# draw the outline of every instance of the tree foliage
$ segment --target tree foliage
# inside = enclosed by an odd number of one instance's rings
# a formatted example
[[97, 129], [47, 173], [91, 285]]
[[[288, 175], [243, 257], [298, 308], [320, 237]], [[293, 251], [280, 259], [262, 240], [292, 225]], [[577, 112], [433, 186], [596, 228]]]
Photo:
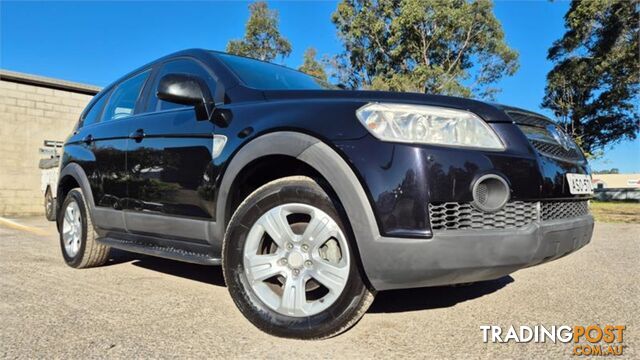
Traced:
[[322, 63], [316, 60], [317, 52], [315, 48], [310, 47], [305, 51], [304, 56], [304, 60], [302, 65], [299, 70], [327, 82], [327, 76]]
[[548, 58], [556, 63], [554, 67], [548, 74], [545, 95], [542, 105], [554, 111], [568, 131], [575, 137], [586, 152], [591, 153], [602, 148], [606, 145], [626, 138], [635, 139], [640, 128], [638, 110], [640, 69], [638, 40], [639, 4], [638, 0], [601, 0], [579, 1], [573, 0], [565, 17], [565, 26], [567, 30], [563, 37], [555, 42], [548, 52]]
[[278, 56], [285, 57], [289, 56], [291, 52], [291, 46], [288, 40], [281, 35], [278, 28], [279, 18], [277, 11], [269, 9], [266, 2], [258, 1], [249, 5], [250, 17], [246, 24], [244, 38], [239, 40], [230, 40], [227, 45], [226, 51], [229, 53], [253, 58], [266, 61], [271, 61]]
[[506, 45], [501, 25], [493, 13], [492, 3], [488, 0], [342, 0], [333, 15], [332, 20], [343, 43], [345, 51], [331, 62], [337, 69], [333, 75], [346, 85], [355, 88], [368, 88], [397, 91], [422, 92], [470, 97], [475, 96], [490, 98], [498, 89], [491, 86], [504, 76], [514, 74], [518, 67], [517, 53]]

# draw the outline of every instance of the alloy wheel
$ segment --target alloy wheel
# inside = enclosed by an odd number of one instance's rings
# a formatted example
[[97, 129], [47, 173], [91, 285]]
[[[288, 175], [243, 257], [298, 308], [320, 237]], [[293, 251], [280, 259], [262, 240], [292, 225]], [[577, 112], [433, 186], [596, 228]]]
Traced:
[[65, 253], [72, 258], [76, 256], [80, 249], [82, 238], [82, 225], [80, 209], [76, 201], [70, 201], [65, 209], [63, 221], [62, 231]]
[[338, 298], [344, 289], [349, 276], [350, 262], [349, 250], [346, 238], [336, 221], [323, 211], [313, 206], [299, 203], [287, 203], [273, 208], [261, 216], [252, 226], [248, 234], [243, 254], [245, 272], [251, 287], [254, 292], [268, 307], [281, 314], [289, 316], [300, 317], [315, 315], [330, 307]]

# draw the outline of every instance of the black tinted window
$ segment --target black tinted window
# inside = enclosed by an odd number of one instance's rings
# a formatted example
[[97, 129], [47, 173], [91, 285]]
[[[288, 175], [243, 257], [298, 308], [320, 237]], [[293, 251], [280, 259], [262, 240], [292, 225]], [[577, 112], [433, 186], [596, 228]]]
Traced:
[[251, 59], [227, 54], [216, 53], [223, 62], [249, 87], [257, 89], [270, 90], [302, 90], [309, 89], [313, 90], [320, 89], [333, 89], [333, 87], [327, 83], [301, 72], [277, 65], [266, 62]]
[[105, 94], [102, 94], [100, 98], [95, 102], [89, 110], [84, 117], [82, 124], [83, 126], [87, 126], [92, 124], [98, 122], [106, 101], [109, 97], [109, 93]]
[[147, 70], [124, 81], [116, 87], [112, 94], [106, 107], [102, 119], [106, 121], [124, 118], [133, 115], [136, 103], [140, 95], [143, 86], [151, 71]]
[[200, 64], [194, 60], [188, 59], [176, 59], [163, 64], [156, 77], [152, 89], [154, 89], [152, 96], [151, 96], [146, 110], [151, 112], [179, 108], [189, 107], [194, 108], [192, 106], [174, 103], [161, 100], [157, 98], [157, 89], [160, 79], [164, 76], [170, 73], [187, 74], [196, 76], [204, 80], [208, 86], [212, 95], [215, 94], [216, 86], [216, 82], [212, 75]]

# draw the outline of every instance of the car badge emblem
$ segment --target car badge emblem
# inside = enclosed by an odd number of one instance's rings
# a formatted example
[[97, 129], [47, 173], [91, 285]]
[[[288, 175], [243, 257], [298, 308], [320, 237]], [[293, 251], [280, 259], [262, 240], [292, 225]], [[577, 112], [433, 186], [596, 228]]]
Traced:
[[565, 133], [555, 125], [547, 125], [547, 130], [561, 147], [565, 150], [567, 151], [573, 148], [573, 143]]

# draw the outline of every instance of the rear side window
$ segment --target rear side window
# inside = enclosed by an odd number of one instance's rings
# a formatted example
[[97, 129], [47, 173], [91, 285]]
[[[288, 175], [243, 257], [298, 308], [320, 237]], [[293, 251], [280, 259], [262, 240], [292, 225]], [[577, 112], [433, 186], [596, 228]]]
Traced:
[[120, 84], [117, 87], [113, 92], [105, 109], [103, 116], [103, 121], [115, 120], [125, 118], [133, 115], [137, 101], [140, 95], [143, 86], [150, 73], [150, 69], [124, 81]]
[[216, 86], [216, 82], [211, 73], [200, 64], [194, 60], [185, 58], [172, 60], [163, 64], [154, 80], [153, 88], [153, 93], [149, 100], [147, 111], [152, 112], [167, 110], [171, 109], [188, 107], [193, 108], [193, 106], [178, 104], [161, 100], [157, 98], [157, 89], [160, 79], [164, 76], [170, 73], [188, 74], [196, 76], [204, 80], [208, 86], [211, 94], [215, 94]]
[[95, 123], [99, 121], [103, 109], [106, 102], [109, 97], [109, 93], [105, 94], [102, 94], [100, 98], [97, 99], [86, 114], [83, 119], [82, 126], [87, 126]]

